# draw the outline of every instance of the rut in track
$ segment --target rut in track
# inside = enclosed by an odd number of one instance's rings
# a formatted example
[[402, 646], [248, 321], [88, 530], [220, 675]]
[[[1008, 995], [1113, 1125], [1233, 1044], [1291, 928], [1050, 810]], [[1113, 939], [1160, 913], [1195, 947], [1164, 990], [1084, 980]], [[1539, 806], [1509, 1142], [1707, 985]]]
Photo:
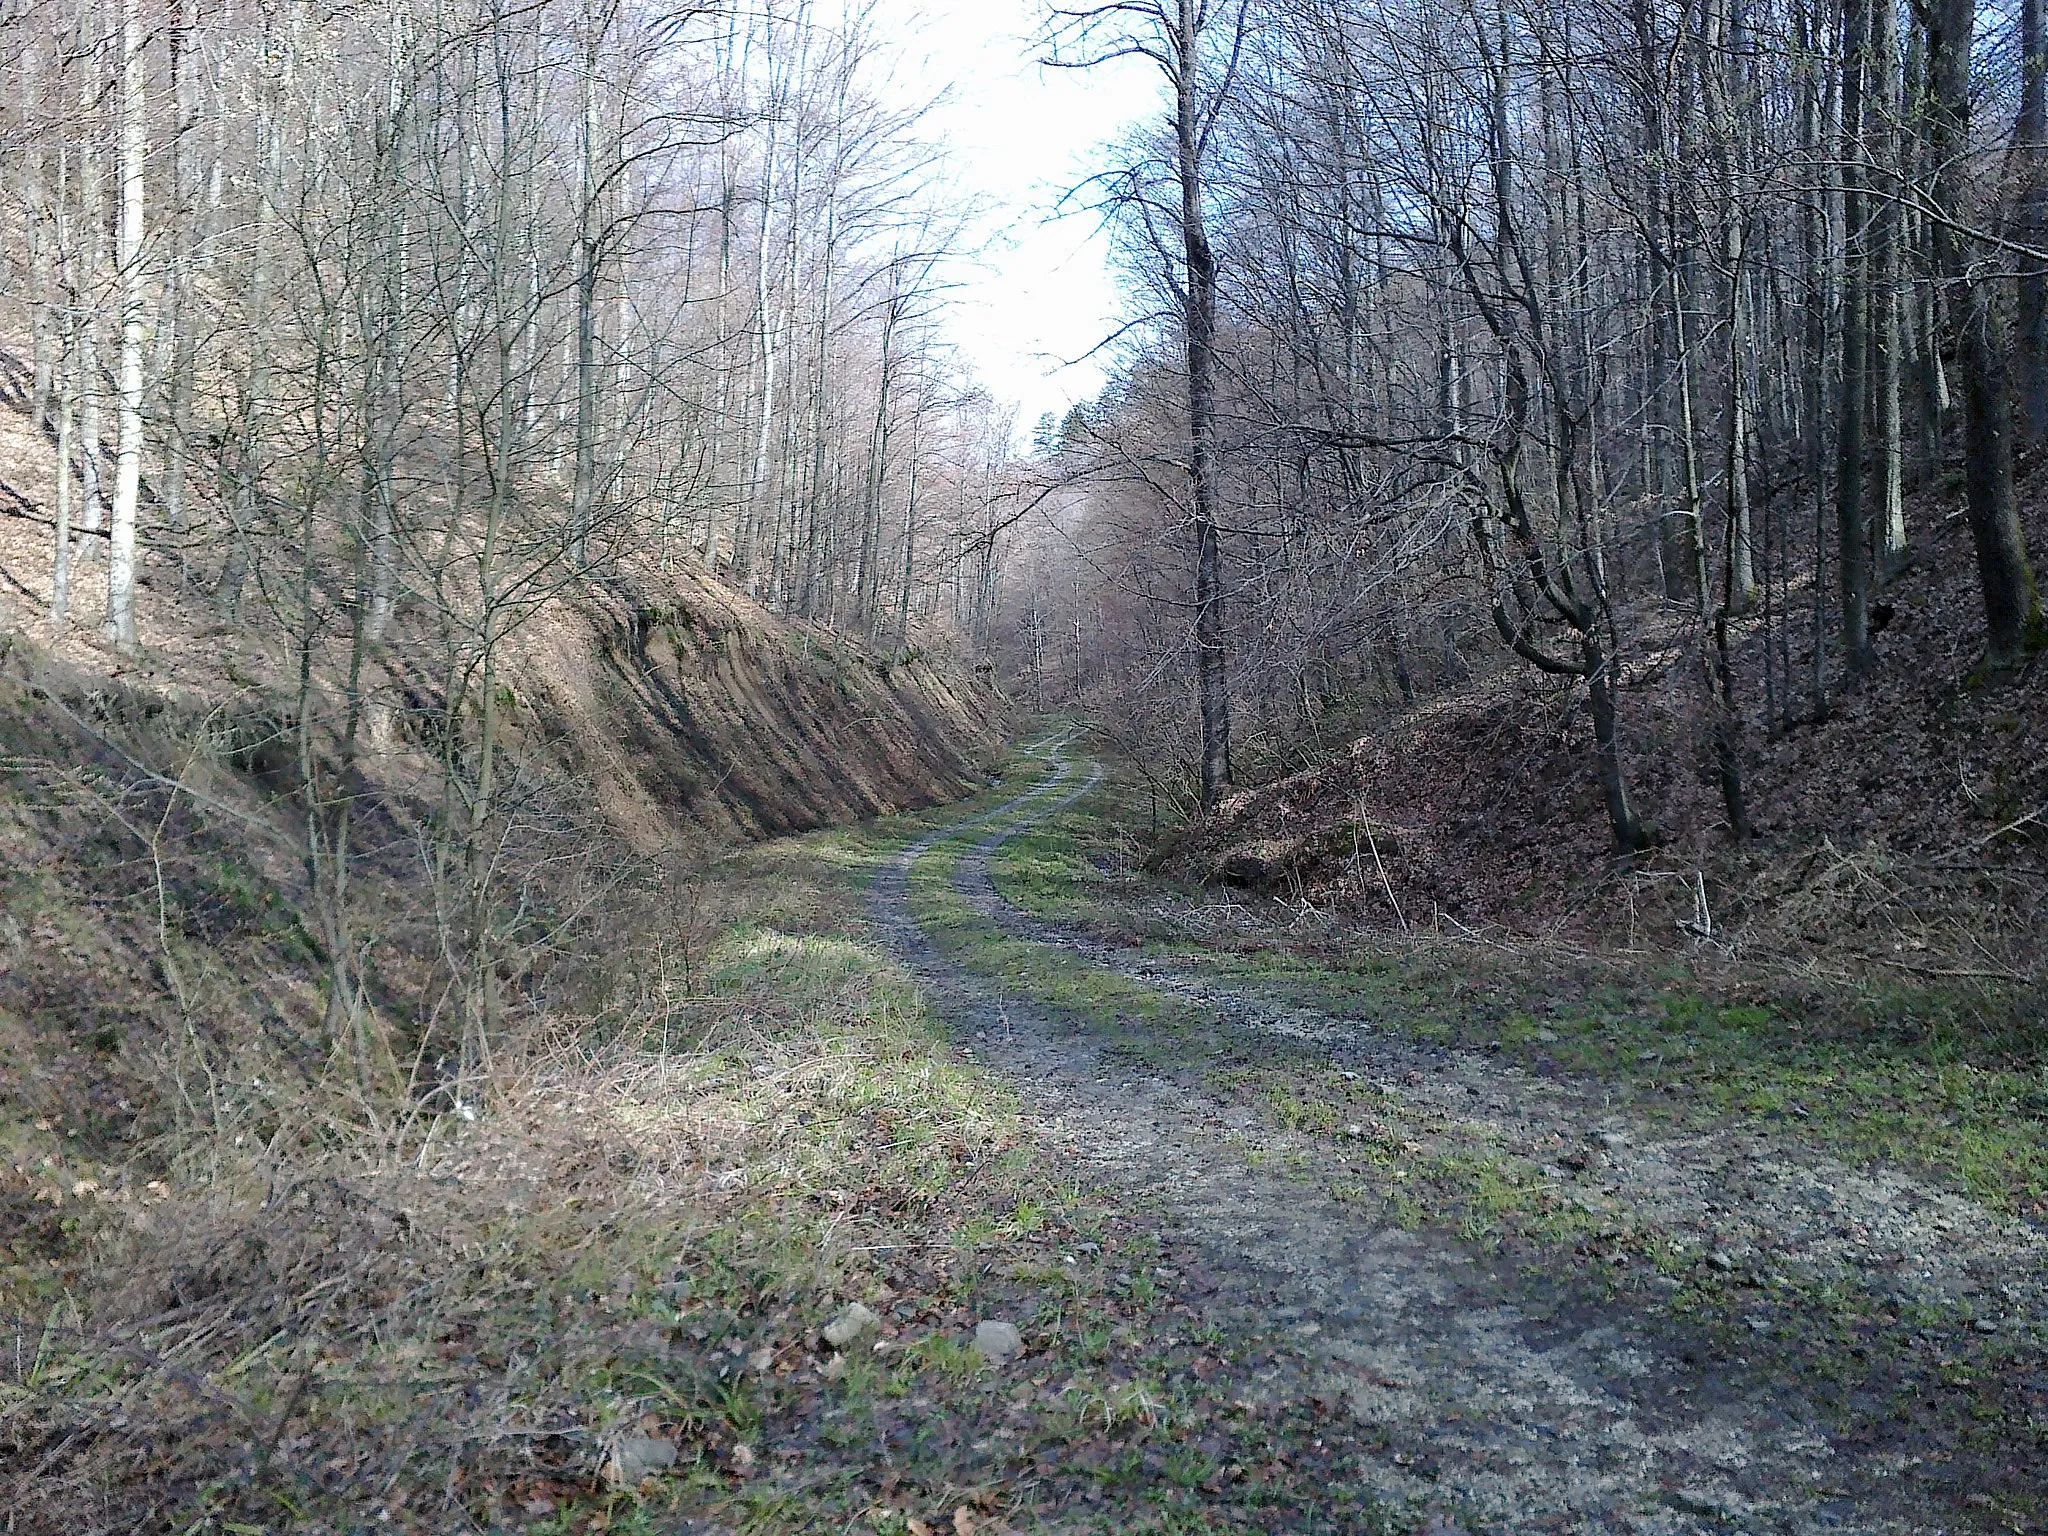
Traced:
[[[960, 1038], [1006, 1075], [1097, 1180], [1198, 1243], [1222, 1287], [1209, 1306], [1226, 1325], [1291, 1327], [1321, 1383], [1388, 1443], [1372, 1477], [1390, 1499], [1443, 1503], [1476, 1532], [1930, 1532], [1953, 1528], [1929, 1506], [1949, 1502], [1901, 1475], [1911, 1457], [1837, 1445], [1796, 1386], [1729, 1386], [1682, 1329], [1648, 1311], [1532, 1285], [1528, 1275], [1442, 1234], [1385, 1226], [1311, 1187], [1248, 1164], [1247, 1139], [1280, 1156], [1303, 1150], [1190, 1084], [1110, 1057], [1100, 1043], [950, 962], [920, 929], [907, 896], [910, 872], [940, 841], [979, 834], [956, 863], [956, 888], [1009, 933], [1062, 948], [1079, 964], [1110, 965], [1230, 1019], [1248, 1034], [1277, 1033], [1342, 1045], [1344, 1062], [1380, 1074], [1387, 1088], [1453, 1104], [1492, 1145], [1581, 1133], [1605, 1108], [1589, 1090], [1543, 1081], [1490, 1059], [1417, 1047], [1340, 1018], [1268, 1007], [1159, 960], [1138, 961], [1003, 907], [989, 880], [989, 857], [1005, 841], [1076, 801], [1099, 777], [1049, 742], [1045, 782], [981, 816], [913, 843], [875, 881], [873, 912]], [[1789, 1216], [1824, 1249], [1905, 1222], [1955, 1230], [1956, 1198], [1790, 1155], [1738, 1136], [1645, 1144], [1621, 1137], [1600, 1198], [1637, 1201], [1708, 1241], [1741, 1221], [1708, 1196], [1736, 1172], [1773, 1183]], [[2005, 1272], [2039, 1271], [2039, 1235], [1969, 1208]], [[1921, 1278], [1937, 1289], [1961, 1260], [1954, 1251]], [[2039, 1312], [2038, 1290], [2007, 1304]]]

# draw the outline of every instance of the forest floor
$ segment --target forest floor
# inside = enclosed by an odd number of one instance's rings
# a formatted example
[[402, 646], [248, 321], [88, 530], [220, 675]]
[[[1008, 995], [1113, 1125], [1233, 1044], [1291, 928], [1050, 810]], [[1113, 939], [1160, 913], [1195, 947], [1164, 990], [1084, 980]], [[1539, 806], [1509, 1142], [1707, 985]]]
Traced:
[[1683, 967], [1606, 971], [1575, 952], [1290, 931], [1251, 909], [1139, 873], [1131, 795], [1059, 731], [1013, 758], [1003, 785], [955, 808], [758, 845], [709, 868], [652, 932], [615, 935], [637, 999], [508, 1054], [489, 1105], [406, 1139], [223, 1134], [156, 1171], [61, 1115], [2, 1125], [21, 1224], [0, 1233], [0, 1312], [15, 1323], [0, 1375], [0, 1483], [17, 1530], [789, 1533], [1624, 1533], [1986, 1532], [2048, 1530], [2048, 1244], [2037, 1229], [2048, 1181], [2043, 1083], [1968, 1031], [1965, 998], [1891, 996], [1893, 1034], [1757, 990], [1725, 997]]
[[[1823, 634], [1820, 672], [1832, 681], [1824, 703], [1816, 700], [1810, 587], [1803, 584], [1731, 625], [1744, 795], [1753, 835], [1731, 840], [1698, 690], [1698, 631], [1687, 607], [1639, 586], [1617, 607], [1620, 730], [1626, 779], [1654, 846], [1616, 859], [1579, 683], [1545, 676], [1485, 642], [1454, 677], [1426, 677], [1406, 700], [1391, 679], [1370, 680], [1311, 713], [1277, 686], [1240, 712], [1241, 782], [1214, 810], [1148, 851], [1155, 867], [1235, 886], [1246, 905], [1281, 896], [1346, 928], [1422, 928], [1539, 945], [1651, 951], [1703, 930], [1713, 949], [1744, 969], [1805, 967], [1825, 993], [1884, 977], [1923, 981], [1977, 977], [2040, 986], [2048, 974], [2048, 655], [2003, 675], [1983, 668], [1983, 601], [1957, 485], [1944, 481], [1911, 497], [1912, 561], [1882, 585], [1872, 668], [1861, 680], [1837, 684], [1842, 660]], [[2025, 456], [2021, 514], [2035, 546], [2048, 542], [2048, 457]], [[1162, 775], [1163, 748], [1125, 731], [1128, 757], [1149, 757], [1164, 800], [1194, 780], [1191, 766]]]

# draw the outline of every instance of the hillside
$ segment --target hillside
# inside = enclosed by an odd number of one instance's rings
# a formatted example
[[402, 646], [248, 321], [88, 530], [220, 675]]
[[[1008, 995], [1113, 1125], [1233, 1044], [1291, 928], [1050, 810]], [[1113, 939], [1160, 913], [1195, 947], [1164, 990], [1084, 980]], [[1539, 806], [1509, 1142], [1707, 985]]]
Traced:
[[[122, 657], [100, 641], [105, 541], [83, 538], [69, 623], [49, 618], [52, 452], [30, 429], [18, 390], [0, 418], [0, 825], [9, 916], [0, 932], [0, 1093], [12, 1124], [66, 1123], [76, 1149], [103, 1155], [180, 1120], [161, 1076], [184, 1038], [201, 1054], [284, 1086], [321, 1074], [319, 1019], [334, 939], [317, 910], [328, 880], [303, 787], [311, 771], [349, 808], [353, 853], [341, 873], [372, 1007], [400, 1053], [441, 1052], [453, 903], [443, 831], [453, 814], [442, 751], [474, 752], [475, 709], [445, 703], [446, 645], [428, 613], [406, 614], [364, 663], [360, 740], [340, 764], [335, 702], [346, 682], [331, 651], [313, 652], [302, 683], [288, 630], [257, 602], [228, 624], [174, 549], [146, 548], [140, 583], [141, 656]], [[497, 665], [500, 807], [489, 856], [509, 903], [499, 968], [516, 1006], [544, 1018], [550, 992], [602, 953], [602, 936], [736, 842], [944, 803], [984, 782], [1002, 717], [999, 701], [962, 671], [922, 657], [878, 658], [819, 628], [778, 617], [685, 562], [666, 570], [648, 558], [617, 560], [510, 626]], [[24, 1205], [0, 1247], [21, 1238]]]
[[[1463, 928], [1636, 949], [1699, 948], [1783, 962], [2030, 974], [2040, 959], [2048, 741], [2042, 658], [2011, 677], [1982, 675], [1982, 614], [1966, 526], [1954, 497], [1923, 495], [1910, 504], [1914, 562], [1885, 589], [1875, 668], [1815, 721], [1806, 689], [1813, 653], [1803, 624], [1786, 637], [1794, 695], [1791, 728], [1769, 729], [1763, 693], [1763, 618], [1736, 624], [1745, 780], [1756, 836], [1731, 847], [1702, 729], [1697, 665], [1684, 618], [1640, 601], [1627, 612], [1621, 715], [1628, 779], [1657, 844], [1636, 858], [1615, 858], [1598, 790], [1582, 686], [1562, 687], [1499, 653], [1469, 682], [1356, 730], [1347, 746], [1307, 769], [1236, 794], [1165, 853], [1164, 864], [1182, 874], [1346, 912], [1369, 927]], [[2048, 484], [2038, 466], [2022, 486], [2029, 538], [2037, 550], [2048, 538]], [[1801, 617], [1808, 592], [1795, 584], [1788, 611]], [[1826, 656], [1831, 689], [1840, 663]]]
[[[638, 849], [800, 830], [955, 797], [974, 779], [996, 731], [997, 702], [957, 667], [869, 655], [828, 630], [779, 616], [683, 560], [670, 564], [637, 553], [609, 563], [512, 630], [500, 670], [514, 700], [512, 743], [529, 761], [588, 784], [609, 825]], [[30, 670], [50, 673], [63, 695], [112, 686], [153, 717], [163, 707], [192, 716], [257, 717], [284, 709], [293, 679], [289, 640], [252, 613], [247, 624], [225, 622], [173, 550], [146, 548], [139, 619], [145, 652], [138, 663], [110, 655], [100, 643], [104, 540], [85, 537], [69, 625], [49, 621], [52, 450], [30, 432], [18, 390], [0, 413], [0, 629], [39, 653]], [[407, 777], [402, 743], [420, 744], [406, 716], [432, 712], [436, 639], [422, 619], [372, 658], [370, 734], [389, 760], [380, 773], [395, 783]]]
[[[43, 1343], [0, 1373], [12, 1530], [158, 1530], [242, 1515], [294, 1529], [341, 1529], [419, 1494], [407, 1465], [474, 1478], [457, 1505], [530, 1515], [558, 1464], [506, 1426], [521, 1357], [553, 1361], [535, 1413], [571, 1451], [575, 1487], [601, 1490], [617, 1372], [640, 1360], [641, 1333], [606, 1324], [580, 1345], [553, 1320], [582, 1296], [579, 1264], [629, 1271], [686, 1230], [714, 1245], [735, 1235], [708, 1166], [726, 1140], [665, 1139], [654, 1189], [621, 1168], [644, 1154], [643, 1118], [697, 1113], [639, 1053], [650, 1031], [663, 1061], [738, 1020], [805, 1038], [874, 989], [910, 1076], [933, 1049], [881, 970], [759, 973], [734, 935], [771, 907], [829, 906], [793, 879], [748, 883], [732, 860], [767, 838], [951, 802], [987, 782], [1004, 730], [1004, 703], [964, 666], [921, 654], [874, 655], [823, 627], [781, 617], [684, 560], [633, 547], [507, 608], [489, 656], [474, 638], [475, 589], [410, 586], [385, 637], [352, 652], [324, 573], [348, 568], [340, 539], [318, 578], [294, 591], [290, 545], [273, 546], [228, 614], [218, 562], [192, 561], [147, 493], [136, 655], [102, 643], [106, 539], [80, 538], [68, 623], [50, 618], [53, 455], [16, 388], [0, 415], [0, 1316]], [[387, 1367], [384, 1342], [482, 1321], [494, 1369], [482, 1399], [450, 1407], [414, 1369]], [[335, 1350], [335, 1390], [309, 1389], [300, 1355], [317, 1333]], [[536, 1276], [548, 1315], [527, 1317], [500, 1263]], [[314, 1442], [343, 1449], [324, 1471], [295, 1457]], [[907, 1179], [903, 1159], [881, 1161], [879, 1179]]]

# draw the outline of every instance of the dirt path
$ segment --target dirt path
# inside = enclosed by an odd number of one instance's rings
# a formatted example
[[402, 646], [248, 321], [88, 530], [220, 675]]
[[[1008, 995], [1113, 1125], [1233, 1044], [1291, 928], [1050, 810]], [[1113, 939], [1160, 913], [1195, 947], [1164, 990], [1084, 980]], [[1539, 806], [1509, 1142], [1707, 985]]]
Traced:
[[[1435, 1503], [1475, 1532], [1926, 1532], [1968, 1528], [1954, 1513], [1967, 1497], [1880, 1436], [1841, 1444], [1793, 1375], [1725, 1354], [1655, 1306], [1530, 1273], [1439, 1233], [1387, 1226], [1269, 1168], [1318, 1151], [1172, 1078], [1111, 1059], [1098, 1041], [949, 963], [918, 927], [906, 899], [909, 871], [941, 840], [981, 830], [954, 875], [960, 892], [1007, 930], [1185, 997], [1247, 1032], [1315, 1041], [1452, 1138], [1545, 1161], [1572, 1147], [1597, 1149], [1573, 1184], [1588, 1207], [1658, 1221], [1718, 1268], [1852, 1272], [1911, 1297], [1985, 1297], [1974, 1326], [1989, 1332], [2042, 1318], [2040, 1234], [1895, 1174], [1864, 1174], [1744, 1131], [1661, 1139], [1623, 1121], [1592, 1087], [1540, 1079], [1492, 1059], [1423, 1048], [1340, 1018], [1276, 1006], [1156, 960], [1138, 960], [1006, 909], [989, 882], [989, 857], [1006, 840], [1079, 798], [1096, 780], [1050, 743], [1047, 781], [991, 812], [909, 847], [875, 885], [875, 913], [957, 1030], [1015, 1083], [1100, 1179], [1160, 1206], [1162, 1219], [1197, 1239], [1224, 1284], [1210, 1305], [1228, 1324], [1290, 1324], [1334, 1392], [1388, 1444], [1375, 1481], [1389, 1497]], [[1769, 1352], [1769, 1320], [1752, 1318], [1760, 1356]]]

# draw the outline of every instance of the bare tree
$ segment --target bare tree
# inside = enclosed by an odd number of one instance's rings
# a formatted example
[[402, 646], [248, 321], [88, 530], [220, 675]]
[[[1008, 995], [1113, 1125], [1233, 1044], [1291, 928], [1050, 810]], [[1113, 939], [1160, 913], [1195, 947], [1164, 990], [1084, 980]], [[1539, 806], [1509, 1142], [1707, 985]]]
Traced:
[[2041, 625], [2041, 609], [2019, 521], [2013, 482], [2013, 419], [2003, 325], [1988, 280], [1978, 273], [1967, 222], [1969, 217], [1970, 64], [1976, 17], [1974, 0], [1934, 0], [1927, 13], [1930, 146], [1937, 167], [1931, 192], [1938, 268], [1946, 283], [1963, 394], [1966, 504], [1987, 616], [1987, 659], [1995, 669], [2016, 663]]
[[[1089, 68], [1132, 55], [1149, 59], [1160, 71], [1170, 94], [1170, 180], [1176, 197], [1163, 211], [1179, 240], [1160, 275], [1174, 299], [1186, 373], [1188, 509], [1193, 560], [1194, 647], [1202, 742], [1200, 765], [1203, 806], [1212, 809], [1230, 783], [1231, 700], [1224, 608], [1216, 422], [1217, 269], [1205, 211], [1206, 178], [1213, 135], [1230, 96], [1250, 14], [1244, 0], [1145, 0], [1086, 9], [1053, 9], [1049, 61], [1064, 67]], [[1139, 190], [1132, 201], [1136, 213], [1160, 245], [1153, 221], [1157, 207]]]

